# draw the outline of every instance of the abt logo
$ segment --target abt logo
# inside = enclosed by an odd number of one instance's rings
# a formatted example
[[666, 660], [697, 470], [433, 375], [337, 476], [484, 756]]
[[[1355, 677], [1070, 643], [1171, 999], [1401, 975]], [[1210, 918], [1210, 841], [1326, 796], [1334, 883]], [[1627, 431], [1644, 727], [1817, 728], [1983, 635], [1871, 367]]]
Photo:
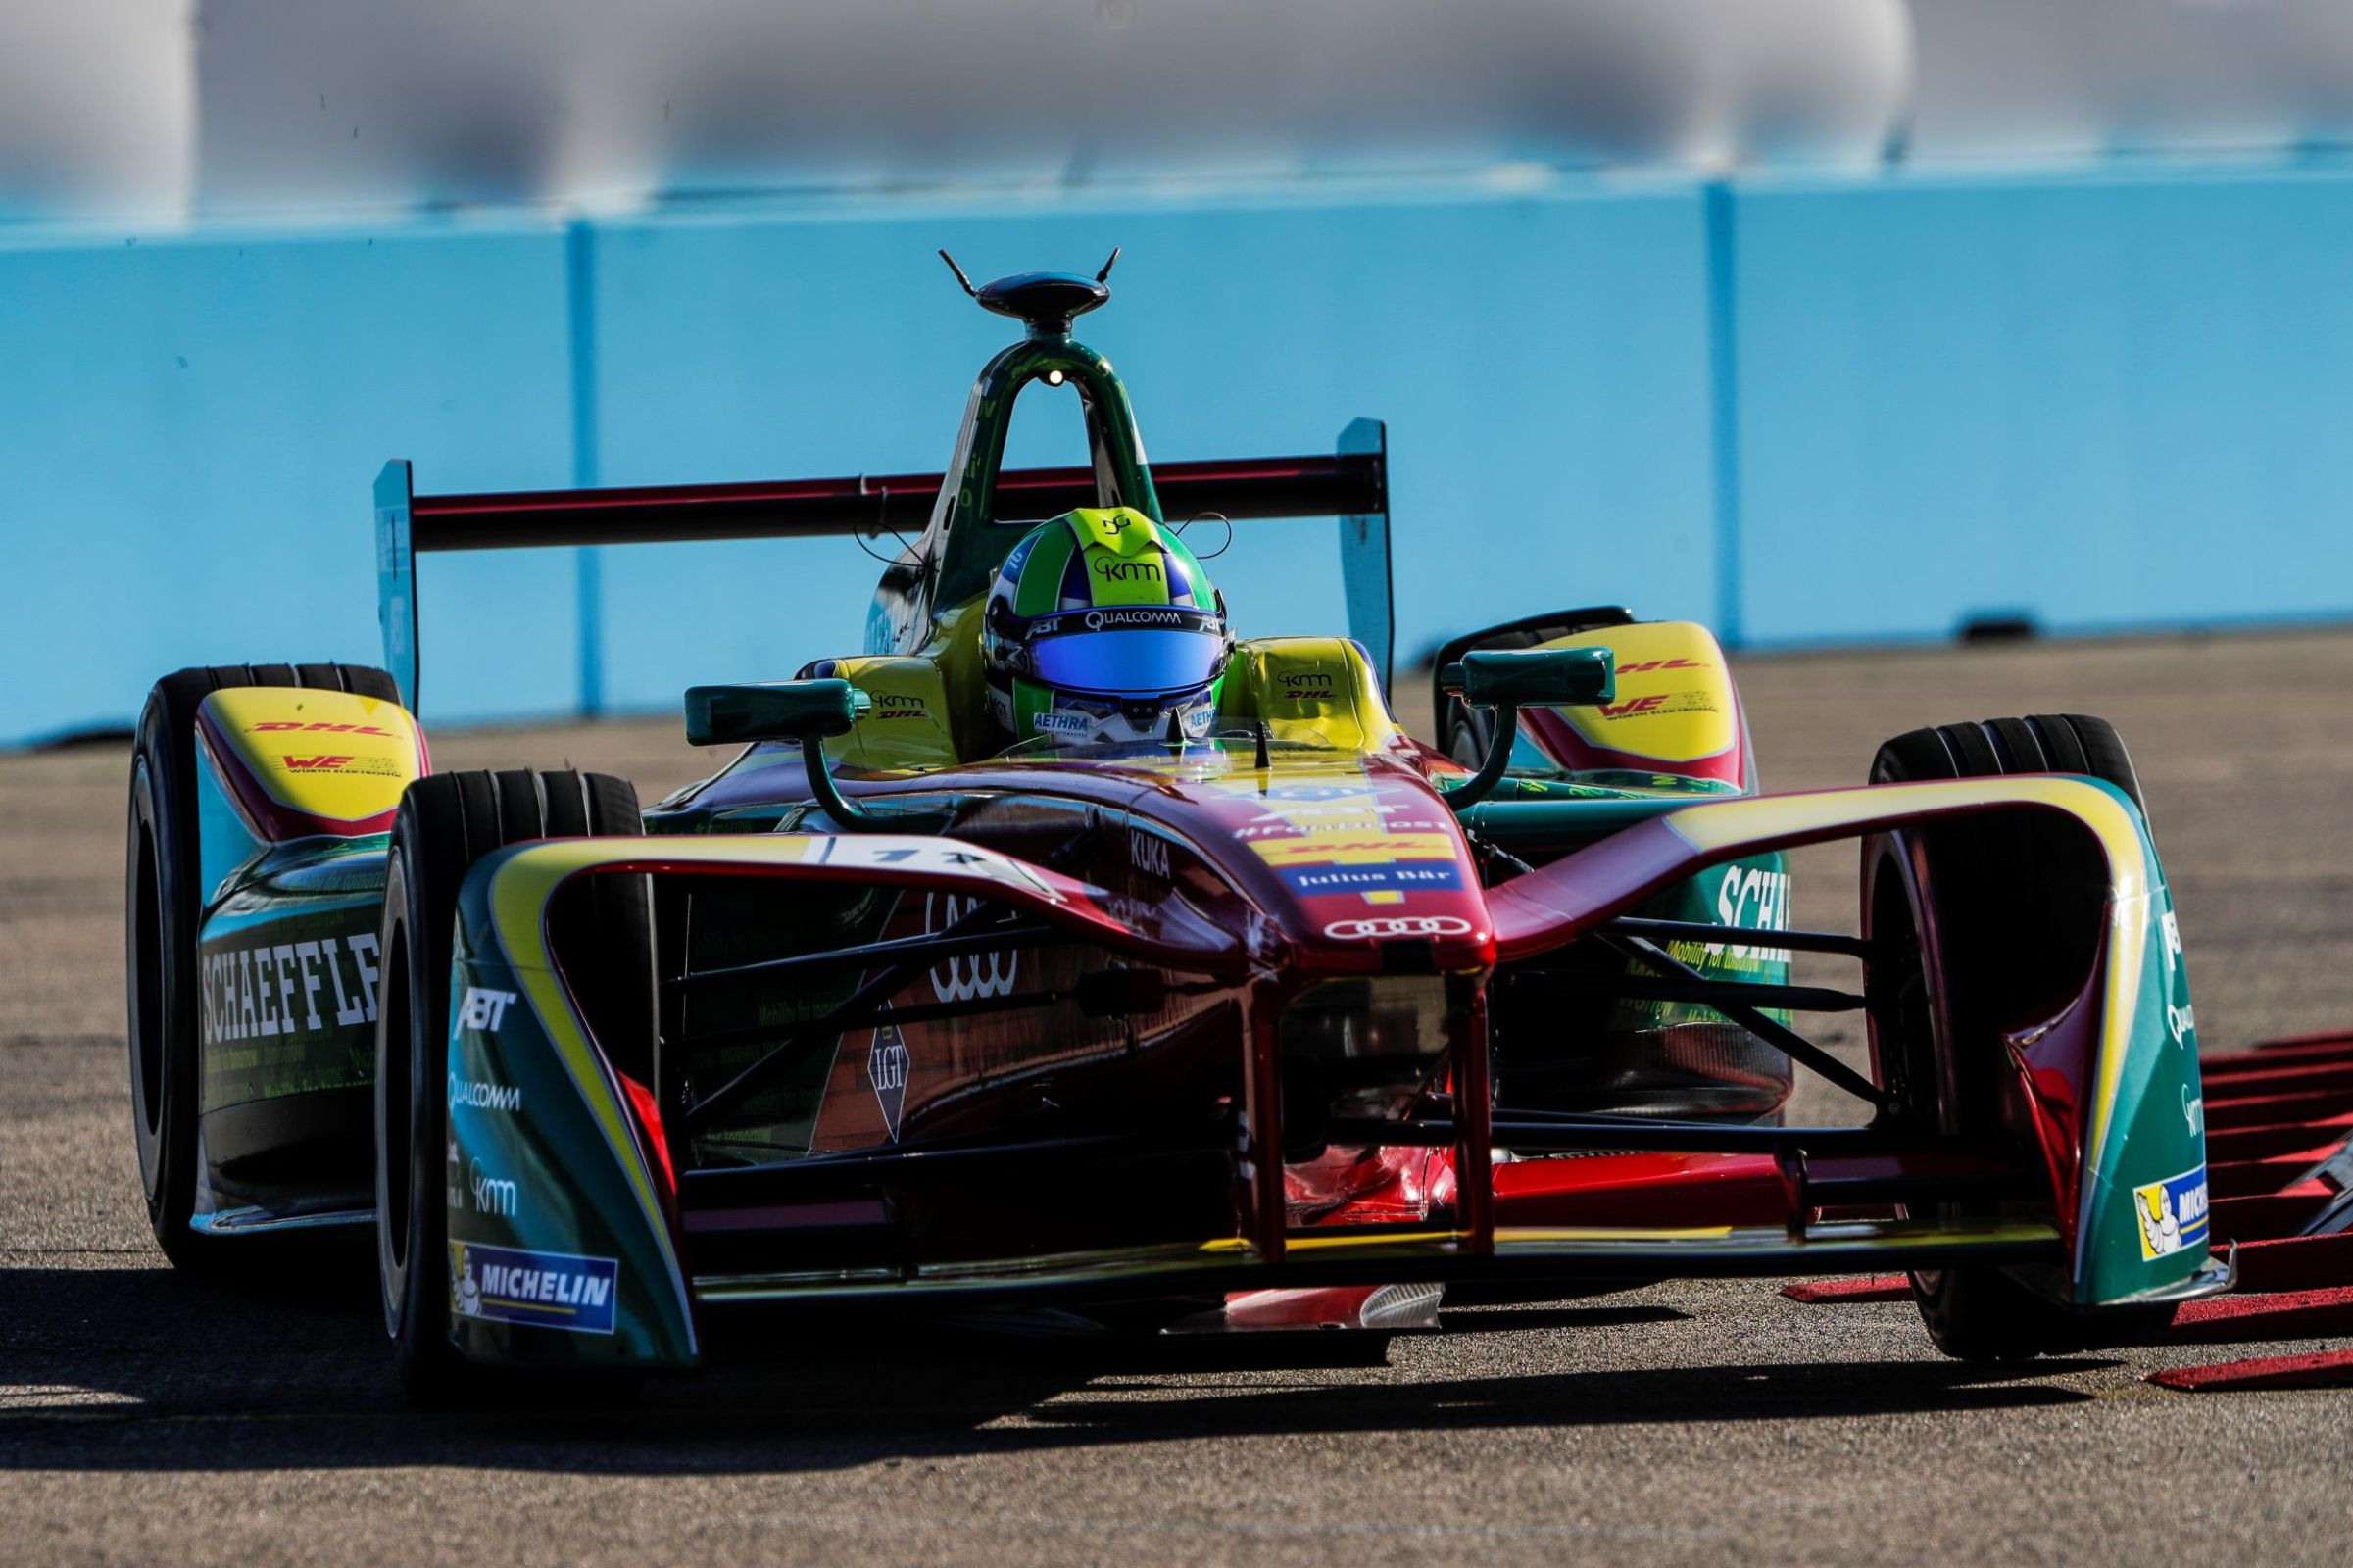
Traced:
[[515, 993], [468, 986], [458, 1010], [460, 1025], [464, 1028], [495, 1034], [500, 1026], [505, 1009], [516, 999]]
[[1328, 939], [1345, 940], [1468, 935], [1473, 928], [1467, 920], [1451, 916], [1393, 916], [1336, 921], [1326, 926], [1323, 933]]

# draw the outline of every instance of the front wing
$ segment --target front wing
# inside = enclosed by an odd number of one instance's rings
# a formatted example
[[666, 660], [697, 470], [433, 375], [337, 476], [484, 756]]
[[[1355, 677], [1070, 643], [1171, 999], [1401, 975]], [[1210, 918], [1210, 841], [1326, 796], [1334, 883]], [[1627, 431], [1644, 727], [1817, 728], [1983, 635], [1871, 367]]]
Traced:
[[[1660, 1226], [1515, 1225], [1509, 1202], [1498, 1205], [1486, 1155], [1495, 1134], [1472, 1062], [1456, 1071], [1461, 1124], [1400, 1125], [1396, 1141], [1452, 1148], [1462, 1200], [1428, 1226], [1300, 1229], [1282, 1223], [1280, 1097], [1254, 1093], [1227, 1157], [1240, 1194], [1231, 1230], [1191, 1241], [1035, 1255], [1009, 1240], [1003, 1256], [934, 1264], [916, 1256], [858, 1269], [799, 1269], [784, 1222], [771, 1268], [691, 1277], [680, 1248], [682, 1199], [652, 1089], [617, 1072], [574, 1003], [547, 937], [548, 906], [573, 877], [630, 873], [750, 876], [791, 885], [829, 880], [995, 900], [1135, 964], [1276, 990], [1298, 977], [1267, 971], [1256, 935], [1164, 927], [1075, 880], [958, 840], [879, 835], [548, 841], [500, 852], [472, 870], [461, 898], [450, 1054], [451, 1330], [459, 1348], [477, 1360], [684, 1368], [699, 1359], [698, 1322], [732, 1301], [1100, 1298], [1404, 1279], [1839, 1272], [1875, 1261], [1926, 1268], [1974, 1261], [2063, 1269], [2078, 1306], [2093, 1307], [2188, 1295], [2215, 1283], [2203, 1239], [2204, 1149], [2194, 1029], [2167, 887], [2144, 823], [2122, 794], [2094, 780], [2020, 777], [1821, 792], [1694, 804], [1630, 828], [1489, 893], [1492, 929], [1477, 938], [1491, 957], [1519, 958], [1578, 940], [1665, 886], [1742, 856], [1992, 810], [2053, 811], [2081, 823], [2104, 851], [2110, 890], [2098, 971], [2080, 1007], [2037, 1039], [2014, 1047], [2065, 1207], [2055, 1223], [1997, 1217]], [[1239, 1079], [1275, 1082], [1275, 1030], [1255, 1025], [1237, 1031]], [[2163, 1236], [2143, 1221], [2158, 1196], [2177, 1228]], [[1036, 1163], [1040, 1192], [1054, 1191], [1052, 1153]], [[1284, 963], [1313, 967], [1313, 953], [1291, 948]]]

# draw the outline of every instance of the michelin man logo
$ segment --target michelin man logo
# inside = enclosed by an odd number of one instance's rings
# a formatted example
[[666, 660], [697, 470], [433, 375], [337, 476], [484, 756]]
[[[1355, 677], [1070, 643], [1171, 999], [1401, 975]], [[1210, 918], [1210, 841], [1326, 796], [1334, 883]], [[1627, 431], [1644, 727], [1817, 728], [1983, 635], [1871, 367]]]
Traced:
[[2205, 1243], [2209, 1229], [2207, 1174], [2202, 1166], [2182, 1175], [2133, 1189], [2133, 1200], [2144, 1261], [2151, 1261]]

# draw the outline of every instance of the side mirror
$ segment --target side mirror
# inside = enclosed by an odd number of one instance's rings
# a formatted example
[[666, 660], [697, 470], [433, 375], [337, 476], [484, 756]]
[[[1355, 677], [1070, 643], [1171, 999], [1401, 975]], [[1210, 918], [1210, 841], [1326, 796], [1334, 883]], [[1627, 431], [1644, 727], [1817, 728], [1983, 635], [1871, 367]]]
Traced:
[[805, 768], [812, 795], [830, 817], [851, 831], [873, 826], [875, 820], [842, 794], [825, 761], [824, 740], [847, 733], [872, 705], [871, 696], [841, 679], [809, 679], [767, 684], [730, 684], [689, 688], [684, 699], [687, 739], [696, 746], [799, 739], [803, 748]]
[[1458, 662], [1445, 666], [1439, 673], [1438, 685], [1471, 707], [1560, 707], [1610, 703], [1615, 698], [1614, 654], [1607, 648], [1580, 647], [1570, 648], [1467, 651]]
[[700, 686], [688, 689], [683, 700], [688, 743], [703, 746], [787, 739], [820, 741], [847, 733], [871, 704], [870, 696], [841, 679], [814, 679], [762, 684], [752, 683]]
[[1468, 706], [1495, 709], [1495, 718], [1487, 756], [1475, 775], [1445, 791], [1447, 804], [1458, 812], [1491, 795], [1506, 770], [1517, 740], [1517, 710], [1521, 706], [1557, 707], [1604, 704], [1615, 700], [1614, 654], [1607, 648], [1577, 647], [1516, 650], [1470, 650], [1438, 672], [1438, 686]]

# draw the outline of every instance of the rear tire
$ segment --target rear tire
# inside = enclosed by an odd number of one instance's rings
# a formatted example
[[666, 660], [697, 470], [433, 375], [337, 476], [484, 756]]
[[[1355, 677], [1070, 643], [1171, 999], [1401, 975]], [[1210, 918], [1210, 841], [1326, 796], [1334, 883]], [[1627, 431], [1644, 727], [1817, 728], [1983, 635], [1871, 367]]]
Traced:
[[[2063, 822], [2013, 816], [1937, 827], [1923, 837], [1935, 935], [1926, 936], [1891, 839], [1868, 841], [1864, 860], [1868, 935], [1896, 954], [1870, 974], [1874, 1052], [1911, 1116], [1935, 1131], [1955, 1136], [1992, 1136], [1999, 1117], [2000, 1064], [1987, 1054], [1951, 1050], [1952, 1041], [1983, 1042], [2001, 1026], [2003, 1009], [2039, 1006], [2083, 974], [2090, 909], [2105, 896], [2104, 874], [2082, 836]], [[1917, 729], [1882, 745], [1869, 773], [1872, 784], [2058, 772], [2097, 777], [2118, 787], [2145, 813], [2141, 790], [2128, 751], [2111, 723], [2092, 716], [2047, 714]], [[1973, 1266], [1912, 1272], [1913, 1295], [1932, 1339], [1943, 1354], [1972, 1361], [2012, 1361], [2135, 1339], [2172, 1309], [2086, 1317], [2066, 1310], [1998, 1267]], [[1930, 972], [1964, 977], [1953, 998], [1933, 996]], [[1941, 950], [1934, 966], [1924, 956], [1930, 940]]]
[[[375, 1085], [377, 1251], [384, 1317], [404, 1384], [417, 1403], [438, 1406], [512, 1386], [492, 1370], [469, 1366], [451, 1344], [448, 1317], [448, 1230], [445, 1186], [449, 992], [458, 892], [469, 868], [496, 850], [536, 839], [589, 835], [638, 836], [644, 829], [633, 785], [604, 774], [517, 771], [439, 774], [414, 782], [404, 794], [390, 842], [381, 946], [382, 979]], [[598, 878], [587, 903], [559, 922], [553, 936], [561, 952], [594, 942], [597, 956], [576, 965], [576, 993], [594, 1023], [600, 1015], [617, 1020], [599, 1039], [651, 1039], [654, 1002], [650, 906], [644, 878]], [[623, 1384], [599, 1379], [602, 1394], [619, 1394]]]
[[198, 707], [213, 691], [256, 687], [331, 690], [398, 702], [397, 687], [385, 671], [360, 666], [319, 663], [194, 667], [164, 677], [150, 690], [139, 720], [131, 766], [126, 846], [125, 976], [134, 1136], [151, 1229], [174, 1267], [199, 1270], [217, 1261], [223, 1249], [254, 1246], [253, 1238], [227, 1242], [191, 1226], [200, 1179], [198, 1126], [200, 1051], [198, 936], [207, 890], [201, 887], [194, 725]]

